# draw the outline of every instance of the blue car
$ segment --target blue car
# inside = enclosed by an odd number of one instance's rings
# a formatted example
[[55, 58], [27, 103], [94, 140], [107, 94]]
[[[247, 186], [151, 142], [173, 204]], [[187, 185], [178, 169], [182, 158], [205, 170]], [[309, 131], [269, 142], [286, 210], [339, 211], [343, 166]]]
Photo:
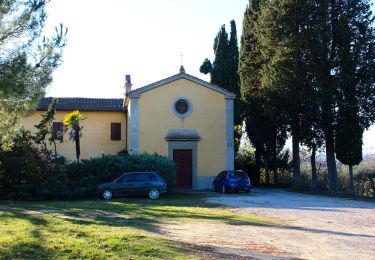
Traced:
[[245, 172], [240, 170], [232, 170], [230, 171], [226, 170], [221, 172], [220, 172], [215, 179], [212, 184], [212, 189], [214, 192], [219, 191], [223, 193], [229, 192], [230, 191], [234, 192], [243, 191], [247, 193], [251, 192], [250, 191], [251, 184], [250, 180]]

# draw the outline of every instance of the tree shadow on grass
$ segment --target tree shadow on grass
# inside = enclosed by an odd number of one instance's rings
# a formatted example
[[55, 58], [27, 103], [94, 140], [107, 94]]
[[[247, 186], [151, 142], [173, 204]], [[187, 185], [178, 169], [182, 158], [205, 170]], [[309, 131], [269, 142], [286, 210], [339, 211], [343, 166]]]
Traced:
[[[90, 220], [82, 220], [72, 219], [68, 220], [75, 224], [86, 224], [105, 225], [117, 227], [130, 227], [152, 232], [160, 233], [160, 226], [167, 221], [174, 219], [168, 218], [163, 219], [145, 218], [139, 217], [123, 218], [115, 216], [108, 216], [104, 217], [95, 217]], [[264, 223], [260, 222], [244, 221], [229, 217], [221, 217], [203, 216], [199, 216], [200, 221], [201, 220], [218, 221], [229, 225], [238, 226], [254, 226], [271, 228], [283, 230], [291, 230], [305, 232], [310, 233], [327, 234], [345, 236], [352, 237], [375, 238], [375, 236], [365, 234], [333, 231], [329, 230], [310, 228], [306, 228], [294, 226], [286, 225]], [[197, 220], [197, 216], [194, 214], [192, 215], [185, 215], [184, 218]]]
[[196, 221], [215, 221], [235, 226], [243, 225], [246, 226], [257, 226], [289, 230], [299, 230], [302, 232], [321, 233], [353, 237], [361, 237], [374, 238], [374, 236], [363, 234], [357, 234], [310, 228], [304, 228], [288, 225], [284, 223], [278, 223], [269, 219], [257, 219], [255, 214], [253, 218], [247, 218], [239, 217], [235, 214], [220, 214], [217, 212], [208, 210], [219, 206], [217, 205], [202, 202], [202, 195], [188, 194], [170, 194], [158, 200], [152, 200], [140, 198], [133, 198], [119, 199], [111, 201], [96, 200], [76, 201], [65, 201], [30, 203], [24, 203], [16, 205], [16, 209], [23, 211], [26, 208], [38, 209], [43, 213], [48, 213], [48, 210], [64, 220], [77, 225], [103, 225], [115, 227], [128, 227], [160, 234], [160, 225], [169, 221], [189, 220]]
[[[32, 224], [34, 228], [27, 232], [27, 242], [21, 239], [17, 239], [15, 243], [9, 243], [5, 246], [0, 247], [0, 259], [48, 259], [53, 258], [54, 252], [46, 248], [43, 244], [43, 237], [40, 232], [38, 228], [35, 227], [48, 225], [48, 223], [45, 219], [28, 215], [23, 214], [11, 213], [6, 214], [0, 214], [0, 223], [6, 220], [10, 221], [18, 219], [26, 220]], [[19, 236], [15, 230], [9, 230], [8, 235]]]
[[[16, 241], [0, 246], [0, 259], [45, 259], [70, 258], [86, 258], [84, 254], [80, 254], [77, 250], [71, 250], [68, 246], [62, 247], [57, 244], [48, 248], [45, 245], [49, 238], [48, 236], [54, 235], [58, 236], [60, 234], [51, 234], [42, 229], [57, 223], [44, 219], [44, 215], [31, 215], [13, 212], [12, 213], [0, 214], [0, 223], [5, 221], [14, 220], [25, 220], [32, 224], [32, 229], [22, 235], [18, 234], [19, 238]], [[135, 244], [127, 239], [118, 242], [125, 244], [126, 250], [122, 250], [116, 252], [110, 248], [102, 249], [96, 249], [104, 252], [109, 249], [115, 257], [134, 259], [138, 257], [149, 257], [153, 259], [166, 259], [175, 257], [169, 253], [176, 252], [181, 255], [188, 256], [192, 256], [216, 259], [237, 259], [236, 254], [218, 253], [214, 247], [204, 246], [162, 238], [157, 238], [157, 242], [147, 247], [143, 247]], [[119, 222], [113, 222], [109, 219], [75, 219], [74, 217], [63, 219], [75, 225], [98, 225], [121, 226]], [[88, 235], [80, 230], [77, 230], [68, 235], [76, 237], [83, 237]], [[132, 239], [147, 239], [147, 235], [133, 235]], [[159, 247], [160, 244], [164, 244], [162, 248]], [[88, 239], [86, 243], [91, 243]], [[131, 222], [135, 220], [128, 220]]]
[[28, 243], [22, 242], [18, 242], [7, 246], [6, 250], [2, 250], [1, 254], [0, 259], [53, 259], [55, 252], [48, 250], [43, 246], [41, 242], [26, 242]]
[[250, 225], [263, 226], [271, 224], [264, 221], [260, 221], [256, 219], [245, 219], [237, 218], [237, 214], [231, 214], [230, 212], [212, 211], [209, 209], [223, 208], [212, 204], [202, 203], [202, 195], [186, 194], [173, 194], [161, 198], [160, 200], [152, 200], [140, 198], [133, 198], [119, 199], [111, 201], [96, 200], [80, 201], [60, 201], [50, 202], [20, 203], [9, 205], [8, 210], [11, 212], [16, 212], [25, 216], [30, 212], [33, 214], [56, 214], [56, 218], [59, 218], [76, 225], [102, 225], [114, 227], [127, 227], [160, 234], [161, 225], [167, 222], [176, 221], [215, 221], [232, 225]]

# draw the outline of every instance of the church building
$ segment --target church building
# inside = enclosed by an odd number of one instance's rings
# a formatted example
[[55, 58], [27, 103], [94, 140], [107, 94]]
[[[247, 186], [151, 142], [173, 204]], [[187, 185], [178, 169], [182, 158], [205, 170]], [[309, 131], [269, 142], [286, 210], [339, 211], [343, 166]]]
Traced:
[[[234, 169], [233, 105], [235, 94], [218, 86], [209, 83], [186, 73], [181, 65], [179, 73], [146, 86], [133, 90], [130, 75], [126, 75], [125, 92], [124, 99], [63, 98], [58, 98], [57, 109], [55, 116], [54, 128], [58, 130], [64, 128], [62, 124], [65, 114], [78, 109], [85, 119], [82, 123], [83, 128], [81, 142], [81, 158], [99, 157], [103, 154], [115, 154], [120, 151], [127, 150], [130, 154], [149, 153], [155, 153], [169, 157], [176, 162], [176, 187], [180, 188], [197, 190], [210, 188], [214, 177], [223, 169]], [[35, 131], [34, 125], [41, 121], [41, 116], [47, 109], [53, 98], [44, 98], [40, 103], [36, 112], [22, 121], [25, 127], [31, 131]], [[75, 149], [66, 132], [57, 147], [57, 152], [71, 161], [75, 160]]]

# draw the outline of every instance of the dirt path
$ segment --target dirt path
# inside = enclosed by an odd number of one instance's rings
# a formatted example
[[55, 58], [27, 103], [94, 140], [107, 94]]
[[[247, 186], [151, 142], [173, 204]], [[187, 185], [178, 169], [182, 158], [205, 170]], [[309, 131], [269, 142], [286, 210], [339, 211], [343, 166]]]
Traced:
[[199, 245], [211, 246], [218, 252], [235, 254], [240, 256], [258, 259], [289, 259], [293, 258], [312, 259], [375, 259], [375, 203], [328, 197], [306, 195], [279, 190], [254, 190], [251, 195], [237, 195], [233, 194], [219, 195], [206, 200], [210, 202], [225, 205], [235, 211], [243, 213], [255, 213], [277, 218], [286, 221], [288, 225], [283, 227], [239, 225], [235, 226], [223, 223], [205, 222], [171, 223], [160, 227], [163, 233], [175, 239]]

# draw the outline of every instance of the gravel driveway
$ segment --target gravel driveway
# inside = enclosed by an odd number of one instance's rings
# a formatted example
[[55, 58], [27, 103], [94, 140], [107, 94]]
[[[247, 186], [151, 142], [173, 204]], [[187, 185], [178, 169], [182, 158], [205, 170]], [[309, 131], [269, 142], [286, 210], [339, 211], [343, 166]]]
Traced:
[[245, 213], [253, 213], [265, 215], [285, 221], [287, 225], [282, 227], [268, 226], [231, 225], [206, 222], [202, 223], [181, 223], [171, 224], [163, 227], [164, 232], [173, 237], [178, 239], [212, 247], [218, 252], [234, 254], [244, 258], [267, 259], [289, 259], [293, 258], [304, 259], [375, 259], [375, 203], [321, 196], [307, 195], [275, 189], [266, 190], [260, 189], [254, 189], [250, 195], [234, 194], [218, 195], [207, 199], [208, 202], [225, 205], [235, 211]]

